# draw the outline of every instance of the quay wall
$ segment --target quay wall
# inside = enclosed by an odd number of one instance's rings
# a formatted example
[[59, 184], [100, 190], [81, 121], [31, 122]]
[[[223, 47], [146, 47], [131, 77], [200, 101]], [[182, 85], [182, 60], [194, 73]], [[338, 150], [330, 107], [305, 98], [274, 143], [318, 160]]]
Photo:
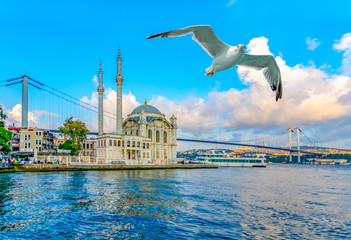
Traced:
[[215, 165], [203, 164], [180, 164], [158, 165], [127, 165], [105, 164], [48, 164], [14, 164], [14, 172], [36, 172], [59, 171], [76, 171], [99, 170], [140, 170], [163, 169], [188, 169], [209, 168], [215, 168], [219, 167]]
[[0, 173], [4, 173], [13, 172], [15, 171], [14, 168], [0, 168]]

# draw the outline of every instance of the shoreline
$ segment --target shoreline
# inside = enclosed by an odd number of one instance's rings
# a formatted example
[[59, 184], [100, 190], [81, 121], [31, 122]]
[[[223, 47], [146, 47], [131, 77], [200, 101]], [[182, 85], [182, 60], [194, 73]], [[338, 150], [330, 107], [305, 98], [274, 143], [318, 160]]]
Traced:
[[68, 166], [65, 164], [15, 164], [13, 169], [9, 169], [5, 172], [42, 172], [65, 171], [89, 171], [96, 170], [100, 171], [115, 170], [149, 170], [172, 169], [189, 169], [210, 168], [219, 168], [215, 165], [203, 164], [180, 164], [158, 165], [127, 165], [105, 164], [69, 164]]

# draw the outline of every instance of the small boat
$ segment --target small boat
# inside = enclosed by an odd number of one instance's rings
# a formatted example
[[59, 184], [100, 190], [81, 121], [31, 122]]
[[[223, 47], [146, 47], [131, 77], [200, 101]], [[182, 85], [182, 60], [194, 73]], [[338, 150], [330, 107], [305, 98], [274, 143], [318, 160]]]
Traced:
[[214, 164], [219, 166], [220, 167], [266, 167], [267, 163], [265, 162], [266, 158], [265, 159], [265, 154], [257, 154], [259, 153], [251, 154], [247, 154], [242, 157], [231, 157], [223, 151], [213, 150], [209, 151], [201, 154], [189, 163], [194, 163], [201, 164], [199, 163], [208, 164]]

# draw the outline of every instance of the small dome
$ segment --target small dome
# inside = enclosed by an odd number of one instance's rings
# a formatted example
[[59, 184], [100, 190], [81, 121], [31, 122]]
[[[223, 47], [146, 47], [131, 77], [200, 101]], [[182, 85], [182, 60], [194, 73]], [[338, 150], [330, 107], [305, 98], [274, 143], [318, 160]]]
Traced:
[[161, 114], [161, 112], [156, 108], [150, 105], [141, 105], [137, 107], [132, 111], [132, 114], [137, 113], [141, 113], [142, 109], [143, 109], [145, 113], [156, 113]]

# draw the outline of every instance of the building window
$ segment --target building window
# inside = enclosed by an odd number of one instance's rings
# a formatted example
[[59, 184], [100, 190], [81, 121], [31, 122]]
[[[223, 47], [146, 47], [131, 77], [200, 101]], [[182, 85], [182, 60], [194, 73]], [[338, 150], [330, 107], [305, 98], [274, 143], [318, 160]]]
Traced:
[[163, 137], [164, 143], [167, 143], [167, 132], [165, 130], [164, 133]]
[[88, 150], [90, 145], [90, 144], [87, 143], [86, 146]]
[[118, 141], [118, 145], [120, 148], [121, 144], [121, 141]]
[[29, 144], [28, 142], [28, 148], [32, 147], [31, 146], [30, 142]]
[[38, 144], [38, 139], [36, 139], [36, 144]]
[[149, 149], [149, 143], [147, 143], [147, 149]]
[[130, 141], [128, 139], [127, 143], [127, 147], [130, 147]]
[[39, 147], [39, 151], [42, 151], [41, 147]]
[[130, 135], [132, 135], [132, 131], [130, 131]]
[[143, 152], [143, 157], [145, 160], [145, 152]]
[[124, 147], [124, 141], [122, 141], [122, 147]]
[[149, 155], [150, 156], [148, 151], [147, 156], [148, 160], [149, 159]]
[[112, 146], [112, 140], [109, 140], [109, 146]]
[[85, 148], [85, 143], [83, 143], [83, 148]]
[[24, 148], [27, 148], [27, 142], [24, 143]]
[[114, 140], [114, 146], [116, 146], [116, 140]]
[[127, 131], [125, 131], [125, 135], [127, 135]]
[[150, 129], [148, 132], [148, 138], [151, 138], [152, 140], [152, 131]]
[[140, 142], [138, 140], [137, 145], [138, 149], [140, 146]]
[[157, 129], [156, 134], [156, 142], [160, 142], [160, 133]]
[[31, 138], [31, 135], [28, 135], [28, 140], [32, 139]]
[[135, 147], [135, 141], [132, 141], [132, 147]]
[[145, 143], [143, 143], [143, 149], [145, 149]]
[[156, 159], [159, 159], [160, 157], [159, 149], [157, 149], [156, 154]]
[[105, 139], [103, 143], [104, 145], [102, 146], [106, 146], [106, 141]]
[[28, 141], [27, 135], [24, 135], [26, 141], [27, 139]]
[[136, 136], [139, 136], [139, 132], [140, 131], [136, 130]]

